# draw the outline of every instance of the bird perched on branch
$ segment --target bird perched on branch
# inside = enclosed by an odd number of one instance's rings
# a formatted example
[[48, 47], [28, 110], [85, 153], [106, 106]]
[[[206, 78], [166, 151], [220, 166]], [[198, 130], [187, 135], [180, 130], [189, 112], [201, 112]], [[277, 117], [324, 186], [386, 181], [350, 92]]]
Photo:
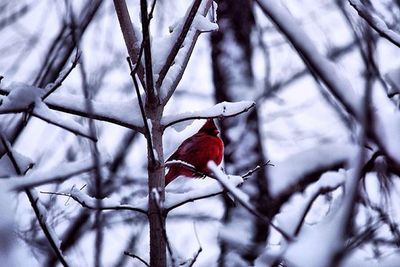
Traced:
[[172, 163], [169, 168], [168, 172], [165, 177], [165, 185], [167, 185], [179, 176], [184, 176], [198, 178], [205, 174], [206, 175], [211, 175], [210, 171], [207, 166], [208, 162], [212, 160], [218, 165], [221, 163], [224, 152], [224, 144], [222, 140], [218, 135], [219, 131], [214, 122], [213, 119], [207, 119], [206, 123], [202, 127], [196, 134], [186, 139], [168, 159], [167, 162], [172, 161], [183, 161], [183, 162], [193, 166], [195, 170], [182, 164], [176, 163]]

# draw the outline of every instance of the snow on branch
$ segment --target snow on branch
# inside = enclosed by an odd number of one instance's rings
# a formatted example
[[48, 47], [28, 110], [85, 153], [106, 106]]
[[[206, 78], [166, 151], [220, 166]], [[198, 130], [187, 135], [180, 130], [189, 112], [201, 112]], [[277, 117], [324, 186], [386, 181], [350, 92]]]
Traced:
[[337, 169], [344, 166], [355, 154], [355, 146], [348, 143], [341, 144], [335, 143], [323, 144], [307, 150], [297, 153], [280, 162], [274, 162], [275, 167], [269, 169], [269, 180], [270, 192], [272, 196], [277, 196], [283, 193], [290, 188], [291, 189], [302, 184], [304, 179], [305, 179], [314, 173], [321, 173], [330, 170]]
[[19, 83], [12, 83], [9, 87], [0, 89], [0, 94], [7, 95], [0, 107], [0, 114], [22, 112], [26, 112], [33, 108], [33, 115], [38, 117], [48, 122], [61, 127], [74, 133], [93, 139], [88, 130], [71, 119], [60, 118], [56, 113], [49, 112], [48, 108], [66, 113], [87, 117], [91, 117], [95, 119], [112, 123], [138, 131], [143, 133], [143, 122], [140, 116], [137, 99], [128, 100], [115, 102], [110, 101], [104, 102], [94, 100], [90, 100], [93, 107], [93, 112], [91, 115], [86, 109], [86, 99], [80, 96], [69, 94], [52, 94], [43, 102], [41, 99], [45, 91], [43, 89]]
[[91, 197], [80, 190], [74, 187], [71, 190], [62, 192], [47, 192], [43, 191], [40, 193], [45, 194], [63, 196], [68, 197], [73, 199], [77, 202], [83, 207], [94, 210], [126, 210], [138, 212], [143, 214], [147, 214], [148, 205], [147, 198], [140, 199], [137, 203], [133, 204], [122, 204], [118, 201], [110, 199], [111, 198], [98, 199]]
[[162, 101], [165, 104], [172, 95], [176, 88], [185, 70], [191, 54], [193, 50], [198, 37], [201, 33], [215, 30], [219, 28], [215, 23], [211, 22], [205, 17], [212, 3], [212, 0], [194, 0], [192, 5], [191, 5], [183, 18], [170, 29], [172, 33], [166, 40], [162, 40], [164, 44], [161, 51], [154, 51], [154, 55], [158, 55], [158, 59], [156, 59], [154, 71], [156, 80], [155, 86], [158, 90], [159, 88]]
[[188, 112], [183, 113], [175, 115], [168, 115], [163, 117], [161, 121], [165, 128], [183, 121], [199, 119], [226, 117], [236, 116], [237, 115], [246, 112], [255, 106], [255, 102], [249, 101], [242, 101], [238, 102], [222, 102], [210, 108], [198, 111]]
[[[52, 169], [47, 171], [35, 170], [32, 171], [26, 175], [22, 176], [11, 177], [7, 179], [0, 180], [0, 187], [10, 190], [20, 191], [21, 190], [45, 184], [57, 182], [61, 182], [73, 176], [86, 172], [93, 170], [96, 166], [92, 159], [86, 159], [73, 162], [69, 162], [61, 164]], [[102, 165], [107, 163], [107, 160], [103, 160], [100, 164]]]
[[52, 109], [85, 117], [93, 117], [93, 119], [109, 122], [141, 132], [143, 132], [143, 122], [140, 116], [139, 106], [136, 99], [121, 101], [110, 101], [104, 102], [92, 100], [91, 101], [94, 113], [90, 114], [86, 111], [86, 102], [87, 100], [79, 96], [64, 94], [53, 94], [44, 102]]
[[82, 125], [71, 118], [63, 116], [61, 116], [55, 112], [49, 109], [47, 105], [40, 101], [36, 101], [32, 113], [32, 115], [49, 123], [59, 127], [75, 134], [81, 136], [88, 138], [94, 141], [97, 141], [97, 137], [92, 135], [89, 128]]
[[[342, 73], [338, 71], [334, 64], [318, 52], [318, 50], [306, 33], [300, 28], [298, 23], [283, 5], [278, 1], [256, 0], [261, 9], [276, 25], [282, 33], [286, 36], [293, 46], [299, 53], [310, 68], [313, 70], [317, 77], [321, 79], [330, 91], [350, 114], [360, 123], [363, 121], [364, 115], [362, 97], [354, 91], [349, 81]], [[373, 110], [371, 115], [374, 121], [372, 129], [368, 129], [368, 137], [372, 138], [390, 159], [394, 161], [397, 165], [400, 165], [400, 130], [400, 113], [395, 108], [392, 103], [388, 106], [393, 106], [393, 110], [383, 109]]]
[[377, 32], [383, 37], [391, 42], [400, 48], [400, 34], [388, 28], [388, 27], [384, 20], [381, 19], [378, 15], [373, 12], [375, 11], [371, 9], [373, 8], [369, 8], [365, 5], [359, 0], [349, 0], [350, 5], [357, 11], [360, 16]]
[[[229, 176], [223, 173], [213, 161], [209, 161], [208, 168], [214, 173], [215, 177], [225, 190], [229, 192], [234, 198], [236, 200], [248, 211], [255, 216], [259, 218], [269, 225], [274, 229], [281, 234], [284, 239], [288, 241], [292, 241], [293, 237], [274, 224], [270, 219], [262, 214], [251, 204], [249, 200], [250, 200], [249, 196], [235, 186], [230, 182]], [[241, 178], [243, 177], [238, 176]]]
[[[164, 205], [165, 210], [168, 212], [174, 209], [190, 202], [193, 202], [197, 200], [209, 198], [223, 193], [224, 189], [217, 181], [213, 180], [208, 183], [210, 184], [200, 189], [193, 190], [183, 193], [175, 193], [166, 191], [166, 195]], [[229, 176], [229, 183], [234, 187], [236, 187], [243, 183], [243, 178], [239, 176], [235, 176], [231, 175], [233, 176]], [[176, 161], [170, 164], [178, 164]], [[187, 167], [190, 168], [191, 164], [188, 164]]]

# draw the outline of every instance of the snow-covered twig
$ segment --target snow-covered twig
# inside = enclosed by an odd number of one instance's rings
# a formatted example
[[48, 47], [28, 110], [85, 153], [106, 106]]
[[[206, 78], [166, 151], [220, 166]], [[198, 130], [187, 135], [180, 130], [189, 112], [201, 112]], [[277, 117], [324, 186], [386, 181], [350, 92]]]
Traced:
[[[61, 94], [52, 94], [43, 102], [51, 109], [67, 113], [84, 117], [91, 117], [94, 119], [112, 123], [141, 132], [144, 132], [144, 125], [139, 115], [134, 115], [139, 113], [132, 108], [137, 107], [137, 99], [133, 99], [128, 101], [108, 102], [103, 102], [95, 100], [91, 100], [93, 107], [93, 113], [89, 115], [86, 110], [85, 105], [86, 100], [80, 96], [65, 93]], [[0, 94], [5, 95], [9, 95], [13, 90], [12, 88], [0, 88]], [[26, 111], [30, 104], [34, 102], [34, 99], [27, 104], [17, 109], [16, 112], [21, 112]], [[25, 86], [30, 90], [36, 89], [41, 91], [42, 89], [26, 85]], [[126, 116], [126, 114], [130, 114], [130, 116]]]
[[122, 204], [112, 200], [108, 199], [100, 199], [99, 204], [97, 199], [89, 196], [76, 188], [72, 188], [69, 192], [53, 192], [41, 191], [42, 194], [54, 195], [63, 196], [71, 198], [77, 202], [83, 207], [93, 210], [126, 210], [138, 212], [143, 214], [147, 214], [147, 201], [144, 200], [136, 205]]
[[[212, 0], [203, 0], [201, 1], [195, 0], [185, 19], [185, 23], [181, 26], [179, 35], [177, 35], [178, 40], [175, 41], [173, 50], [172, 48], [166, 62], [163, 66], [164, 71], [158, 75], [158, 78], [155, 85], [160, 91], [162, 103], [166, 104], [174, 92], [183, 75], [197, 40], [203, 29], [200, 30], [195, 28], [193, 20], [196, 20], [196, 16], [202, 16], [202, 21], [207, 20], [204, 16], [206, 15], [212, 3]], [[213, 27], [208, 27], [213, 29], [217, 28], [216, 24], [212, 24]], [[196, 8], [197, 2], [202, 2], [198, 8]], [[188, 16], [193, 16], [193, 12], [196, 12], [193, 19]], [[212, 23], [208, 21], [208, 25]]]
[[[70, 162], [59, 165], [53, 169], [46, 171], [35, 170], [23, 176], [11, 177], [7, 179], [1, 180], [2, 187], [6, 187], [10, 190], [20, 191], [21, 190], [46, 184], [56, 182], [60, 182], [70, 178], [70, 177], [86, 172], [93, 170], [95, 166], [91, 159], [86, 159], [73, 162]], [[101, 163], [102, 165], [107, 163], [104, 159]]]
[[[164, 207], [167, 213], [172, 210], [185, 204], [199, 200], [208, 198], [219, 195], [225, 192], [224, 188], [218, 183], [214, 183], [206, 187], [201, 190], [193, 190], [185, 193], [181, 193], [177, 194], [167, 191], [166, 195], [166, 199], [164, 203]], [[165, 163], [165, 167], [169, 167], [173, 165], [180, 165], [180, 166], [188, 169], [200, 177], [208, 177], [213, 179], [217, 179], [213, 176], [209, 176], [196, 169], [194, 166], [186, 162], [174, 160], [175, 161], [169, 161]], [[251, 170], [247, 172], [242, 176], [230, 176], [230, 182], [236, 187], [242, 184], [247, 177], [260, 168], [257, 166]]]
[[[54, 252], [57, 256], [63, 266], [66, 267], [72, 266], [67, 260], [63, 254], [60, 248], [61, 242], [56, 235], [55, 231], [47, 223], [47, 213], [45, 208], [41, 204], [38, 196], [35, 190], [31, 189], [25, 189], [25, 193], [27, 194], [28, 198], [33, 209], [40, 226], [45, 236]], [[19, 175], [22, 175], [22, 170], [21, 170], [17, 161], [13, 154], [13, 150], [8, 142], [0, 132], [0, 137], [2, 144], [6, 151], [6, 153], [12, 163], [16, 173]]]
[[388, 27], [385, 22], [379, 16], [375, 14], [373, 10], [362, 4], [360, 0], [348, 0], [351, 6], [357, 11], [361, 18], [362, 18], [377, 32], [383, 37], [391, 42], [400, 48], [400, 34], [388, 28]]
[[237, 188], [231, 183], [226, 175], [217, 166], [212, 160], [208, 164], [208, 168], [214, 173], [215, 177], [225, 190], [226, 190], [247, 210], [252, 214], [259, 218], [269, 225], [282, 235], [287, 241], [292, 241], [293, 237], [281, 229], [277, 226], [267, 217], [257, 211], [256, 208], [251, 205], [248, 200], [248, 196]]
[[251, 101], [242, 101], [238, 102], [221, 102], [210, 108], [198, 111], [189, 112], [183, 113], [176, 115], [168, 115], [163, 117], [161, 121], [165, 128], [184, 121], [199, 119], [213, 118], [230, 117], [235, 116], [248, 111], [255, 106], [255, 102]]

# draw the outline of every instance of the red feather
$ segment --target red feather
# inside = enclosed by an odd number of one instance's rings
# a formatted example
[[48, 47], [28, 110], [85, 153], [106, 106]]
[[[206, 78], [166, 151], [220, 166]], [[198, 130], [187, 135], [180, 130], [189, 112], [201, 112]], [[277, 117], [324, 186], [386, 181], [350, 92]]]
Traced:
[[[210, 160], [214, 161], [218, 165], [221, 163], [224, 151], [224, 145], [222, 139], [218, 136], [219, 132], [212, 119], [208, 119], [201, 129], [195, 134], [184, 141], [173, 154], [169, 157], [167, 161], [178, 160], [183, 161], [194, 166], [199, 172], [209, 175], [210, 173], [207, 165]], [[185, 167], [177, 164], [170, 167], [168, 172], [165, 177], [165, 186], [179, 176], [199, 177], [199, 175]]]

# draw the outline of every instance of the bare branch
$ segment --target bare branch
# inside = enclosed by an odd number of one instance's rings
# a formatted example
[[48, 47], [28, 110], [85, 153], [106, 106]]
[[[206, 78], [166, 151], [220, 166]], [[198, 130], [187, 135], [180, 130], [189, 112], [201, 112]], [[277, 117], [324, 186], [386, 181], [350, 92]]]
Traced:
[[400, 48], [400, 34], [388, 28], [386, 24], [378, 15], [374, 14], [374, 11], [363, 4], [358, 0], [348, 0], [350, 4], [358, 13], [375, 31], [379, 33], [379, 35], [383, 37], [391, 42], [395, 45]]
[[39, 193], [45, 194], [63, 196], [68, 197], [73, 199], [77, 202], [83, 207], [93, 210], [126, 210], [138, 212], [147, 215], [147, 207], [146, 202], [140, 203], [137, 205], [120, 204], [110, 200], [104, 199], [100, 199], [100, 203], [96, 203], [98, 200], [87, 195], [75, 188], [72, 188], [70, 192], [52, 192], [42, 191]]
[[124, 251], [124, 255], [126, 255], [135, 259], [137, 259], [146, 266], [150, 267], [150, 266], [145, 260], [138, 256], [130, 252], [126, 251]]
[[42, 101], [44, 100], [51, 94], [61, 86], [64, 81], [70, 74], [74, 68], [75, 68], [79, 61], [80, 56], [80, 52], [77, 50], [74, 58], [70, 67], [65, 71], [61, 72], [61, 73], [54, 83], [48, 84], [45, 88], [45, 93], [42, 97]]

